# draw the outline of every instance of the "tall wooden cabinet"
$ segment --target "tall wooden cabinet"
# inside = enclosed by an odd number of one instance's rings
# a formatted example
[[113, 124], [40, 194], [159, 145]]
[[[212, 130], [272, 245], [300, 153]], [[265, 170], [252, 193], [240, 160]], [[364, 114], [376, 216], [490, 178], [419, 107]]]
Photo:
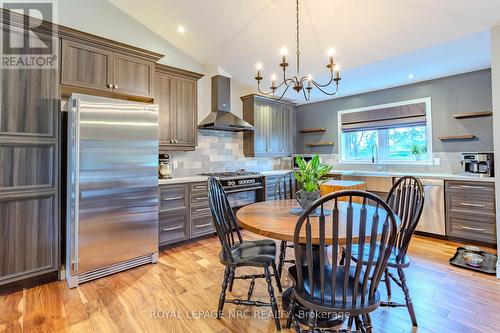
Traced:
[[[54, 69], [17, 69], [1, 69], [0, 134], [0, 293], [20, 285], [28, 285], [35, 282], [57, 279], [59, 264], [59, 194], [58, 167], [59, 145], [59, 81], [58, 71]], [[9, 32], [2, 23], [3, 34], [23, 45], [23, 35], [15, 32]], [[43, 39], [52, 37], [38, 35]]]
[[160, 127], [159, 131], [160, 147], [160, 151], [170, 151], [181, 150], [186, 151], [195, 149], [197, 142], [197, 82], [203, 75], [163, 65], [157, 64], [154, 79], [154, 102], [159, 105], [160, 113]]
[[244, 155], [252, 157], [266, 156], [275, 157], [290, 156], [293, 152], [295, 129], [295, 113], [296, 105], [292, 103], [284, 101], [277, 101], [271, 98], [264, 97], [259, 95], [253, 94], [241, 97], [243, 104], [243, 119], [255, 126], [255, 131], [249, 132], [244, 132]]

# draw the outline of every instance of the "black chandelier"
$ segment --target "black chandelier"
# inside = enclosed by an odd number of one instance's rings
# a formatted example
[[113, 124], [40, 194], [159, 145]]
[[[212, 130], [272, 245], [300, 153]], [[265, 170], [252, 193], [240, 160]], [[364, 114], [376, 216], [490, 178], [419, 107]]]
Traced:
[[[257, 87], [260, 94], [267, 95], [272, 95], [275, 99], [280, 100], [283, 98], [290, 86], [298, 93], [302, 91], [306, 101], [310, 100], [310, 93], [314, 86], [324, 94], [331, 96], [337, 94], [339, 86], [339, 82], [341, 79], [339, 66], [333, 62], [334, 51], [332, 47], [328, 51], [329, 62], [326, 66], [330, 73], [330, 78], [328, 82], [324, 84], [320, 84], [313, 80], [312, 75], [302, 76], [300, 74], [300, 59], [299, 36], [299, 0], [296, 0], [296, 74], [292, 77], [287, 78], [286, 73], [286, 69], [289, 65], [286, 58], [287, 52], [287, 48], [282, 48], [281, 51], [282, 60], [279, 66], [282, 67], [283, 75], [283, 81], [278, 85], [276, 85], [276, 75], [272, 74], [270, 91], [262, 91], [260, 87], [260, 83], [262, 80], [262, 67], [260, 63], [257, 64], [257, 73], [255, 78], [257, 81]], [[285, 87], [283, 92], [279, 97], [275, 95], [276, 90], [284, 85]], [[335, 84], [335, 90], [333, 91], [324, 90], [333, 83]]]

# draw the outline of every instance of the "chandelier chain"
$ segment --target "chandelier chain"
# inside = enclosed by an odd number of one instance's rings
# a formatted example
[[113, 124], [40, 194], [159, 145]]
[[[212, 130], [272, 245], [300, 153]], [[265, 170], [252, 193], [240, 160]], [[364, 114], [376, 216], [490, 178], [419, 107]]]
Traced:
[[297, 71], [297, 76], [299, 75], [300, 71], [300, 63], [299, 59], [300, 55], [300, 51], [299, 46], [300, 46], [299, 41], [299, 0], [296, 0], [296, 46], [297, 64], [296, 63]]

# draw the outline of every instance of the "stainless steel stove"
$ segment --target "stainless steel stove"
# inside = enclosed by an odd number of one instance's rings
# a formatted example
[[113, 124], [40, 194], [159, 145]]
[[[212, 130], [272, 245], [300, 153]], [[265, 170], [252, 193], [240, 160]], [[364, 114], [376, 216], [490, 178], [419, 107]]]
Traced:
[[224, 188], [225, 191], [228, 195], [229, 202], [233, 208], [237, 208], [260, 201], [264, 200], [264, 188], [263, 177], [260, 173], [247, 171], [243, 169], [231, 172], [224, 171], [226, 172], [203, 173], [204, 176], [209, 176], [217, 178]]

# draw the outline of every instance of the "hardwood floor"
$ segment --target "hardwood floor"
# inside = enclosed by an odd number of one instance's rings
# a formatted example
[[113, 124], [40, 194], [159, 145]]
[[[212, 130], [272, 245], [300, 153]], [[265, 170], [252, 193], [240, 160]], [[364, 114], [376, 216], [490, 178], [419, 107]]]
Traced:
[[[273, 332], [275, 328], [267, 308], [251, 308], [225, 304], [225, 318], [218, 320], [213, 318], [215, 312], [223, 274], [223, 266], [218, 262], [219, 242], [214, 236], [191, 243], [168, 249], [162, 253], [158, 265], [148, 265], [83, 284], [78, 289], [68, 289], [64, 280], [6, 295], [0, 297], [0, 332], [223, 332]], [[456, 268], [447, 263], [459, 244], [416, 236], [411, 243], [409, 253], [413, 260], [407, 274], [419, 325], [418, 329], [413, 329], [405, 308], [379, 308], [372, 316], [374, 332], [417, 332], [452, 333], [497, 332], [500, 325], [498, 313], [500, 301], [500, 281], [494, 277]], [[232, 294], [228, 292], [227, 296], [245, 297], [249, 281], [236, 280]], [[265, 281], [261, 280], [256, 285], [254, 294], [257, 299], [268, 300]], [[403, 301], [402, 291], [393, 286], [393, 299]], [[243, 236], [248, 239], [257, 237], [245, 231]], [[284, 284], [289, 285], [288, 279], [283, 277]], [[247, 269], [237, 273], [251, 272]], [[383, 282], [380, 288], [384, 294]]]

